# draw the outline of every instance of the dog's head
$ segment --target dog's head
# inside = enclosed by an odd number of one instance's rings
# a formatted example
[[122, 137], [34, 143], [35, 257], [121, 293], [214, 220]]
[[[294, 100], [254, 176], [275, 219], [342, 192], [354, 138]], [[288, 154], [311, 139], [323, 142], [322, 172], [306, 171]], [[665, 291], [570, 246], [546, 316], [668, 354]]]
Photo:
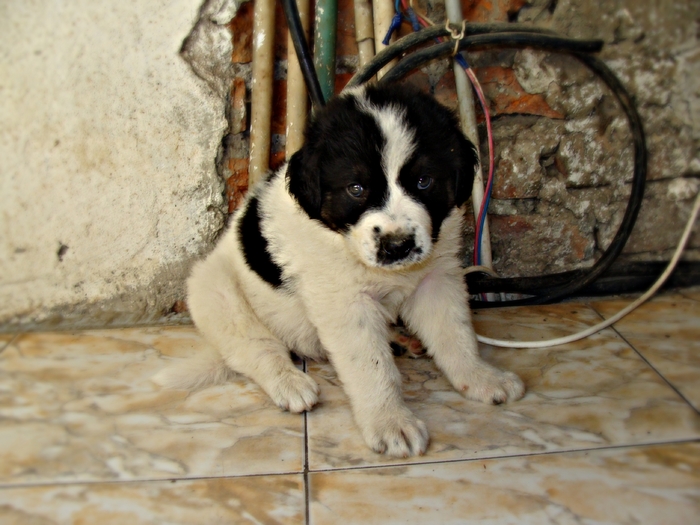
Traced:
[[470, 195], [477, 158], [473, 145], [463, 136], [453, 113], [429, 96], [413, 89], [395, 86], [357, 88], [332, 100], [312, 117], [307, 127], [304, 147], [290, 158], [287, 172], [289, 192], [311, 218], [346, 236], [365, 264], [378, 267], [401, 268], [420, 262], [430, 254], [434, 242], [438, 239], [442, 222], [455, 207], [461, 207]]

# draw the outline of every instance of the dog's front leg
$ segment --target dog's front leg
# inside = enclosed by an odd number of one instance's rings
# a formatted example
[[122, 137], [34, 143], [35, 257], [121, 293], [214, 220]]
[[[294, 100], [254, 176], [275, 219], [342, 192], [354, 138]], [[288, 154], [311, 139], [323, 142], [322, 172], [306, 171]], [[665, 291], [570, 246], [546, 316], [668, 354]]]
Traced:
[[425, 453], [429, 441], [427, 429], [424, 423], [415, 417], [404, 403], [401, 388], [401, 376], [394, 362], [387, 336], [387, 318], [382, 306], [368, 295], [361, 295], [344, 310], [342, 319], [333, 319], [326, 313], [317, 325], [326, 328], [319, 330], [319, 334], [351, 403], [355, 419], [367, 444], [376, 452], [398, 457], [405, 457]]
[[403, 319], [422, 341], [438, 366], [457, 390], [463, 393], [466, 397], [486, 403], [499, 404], [522, 397], [525, 388], [519, 377], [510, 372], [500, 370], [484, 362], [479, 355], [478, 345], [471, 321], [466, 287], [462, 279], [462, 273], [456, 262], [444, 261], [443, 267], [438, 267], [426, 276], [404, 306], [401, 313]]

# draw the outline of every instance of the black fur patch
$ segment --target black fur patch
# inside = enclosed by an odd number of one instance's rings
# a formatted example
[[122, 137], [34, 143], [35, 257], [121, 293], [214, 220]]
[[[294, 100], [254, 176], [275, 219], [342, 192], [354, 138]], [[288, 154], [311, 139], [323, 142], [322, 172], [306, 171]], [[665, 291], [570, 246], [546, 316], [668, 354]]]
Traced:
[[[399, 173], [399, 182], [408, 194], [425, 205], [431, 218], [433, 240], [437, 239], [442, 222], [453, 207], [462, 205], [471, 194], [475, 168], [478, 161], [474, 146], [464, 137], [454, 114], [431, 97], [417, 90], [405, 87], [394, 86], [387, 88], [369, 88], [366, 93], [370, 101], [377, 106], [398, 105], [405, 109], [407, 124], [416, 131], [414, 139], [416, 149]], [[429, 176], [433, 181], [429, 188], [422, 190], [418, 187], [418, 180]]]
[[[376, 121], [358, 108], [355, 99], [351, 97], [338, 97], [331, 100], [325, 108], [317, 114], [307, 129], [305, 144], [301, 151], [295, 154], [290, 162], [288, 173], [290, 191], [311, 218], [318, 220], [335, 231], [346, 231], [367, 209], [380, 207], [386, 198], [387, 181], [381, 167], [381, 154], [385, 141]], [[359, 199], [348, 194], [348, 186], [359, 183], [366, 191]]]
[[245, 259], [249, 267], [253, 270], [264, 280], [272, 286], [276, 288], [281, 287], [283, 283], [282, 276], [282, 270], [272, 259], [268, 250], [268, 242], [262, 234], [260, 227], [259, 203], [257, 198], [252, 198], [249, 203], [244, 215], [239, 224], [239, 235]]

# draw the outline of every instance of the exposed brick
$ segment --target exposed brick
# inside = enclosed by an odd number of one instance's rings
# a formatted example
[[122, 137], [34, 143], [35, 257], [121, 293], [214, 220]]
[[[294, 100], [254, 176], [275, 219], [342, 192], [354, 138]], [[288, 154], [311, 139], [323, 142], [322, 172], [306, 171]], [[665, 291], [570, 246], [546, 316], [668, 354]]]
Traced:
[[287, 88], [287, 84], [286, 80], [274, 80], [273, 85], [272, 111], [271, 134], [285, 134], [286, 130], [286, 110]]
[[247, 127], [246, 93], [245, 79], [240, 78], [234, 78], [231, 94], [231, 110], [230, 133], [234, 134], [244, 132]]
[[341, 92], [353, 76], [353, 73], [338, 73], [335, 77], [334, 92], [337, 94]]
[[527, 0], [461, 0], [462, 9], [465, 19], [471, 22], [503, 22], [508, 21], [510, 17], [514, 16], [528, 3]]
[[481, 85], [489, 105], [489, 109], [494, 115], [503, 114], [523, 114], [538, 115], [561, 119], [565, 115], [552, 109], [542, 96], [529, 94], [522, 87], [518, 81], [512, 69], [495, 66], [475, 68], [475, 73]]
[[270, 158], [270, 170], [276, 170], [283, 165], [286, 159], [284, 150], [271, 153]]
[[248, 189], [249, 171], [249, 159], [245, 158], [239, 159], [235, 158], [231, 158], [228, 163], [228, 167], [231, 175], [226, 182], [226, 193], [228, 204], [228, 209], [229, 213], [233, 212], [240, 204], [243, 200]]
[[233, 44], [232, 59], [232, 63], [247, 63], [252, 61], [252, 42], [253, 20], [253, 1], [241, 4], [235, 16], [231, 21], [229, 26], [232, 34], [232, 46]]
[[284, 13], [281, 2], [275, 2], [275, 17], [274, 48], [275, 60], [287, 60], [288, 29]]
[[338, 0], [338, 4], [337, 25], [338, 29], [336, 37], [336, 52], [337, 56], [357, 55], [358, 51], [355, 39], [355, 27], [354, 4], [353, 0]]
[[171, 313], [179, 314], [188, 312], [188, 308], [187, 303], [183, 300], [177, 300], [173, 305], [171, 308]]

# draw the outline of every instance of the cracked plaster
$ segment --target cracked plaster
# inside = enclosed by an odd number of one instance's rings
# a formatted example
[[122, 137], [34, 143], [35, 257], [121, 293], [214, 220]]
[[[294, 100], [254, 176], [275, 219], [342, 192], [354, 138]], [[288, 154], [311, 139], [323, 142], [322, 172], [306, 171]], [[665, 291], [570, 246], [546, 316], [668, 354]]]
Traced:
[[[66, 3], [10, 2], [1, 7], [0, 26], [0, 171], [0, 326], [6, 331], [31, 326], [129, 324], [159, 320], [183, 294], [184, 279], [193, 260], [209, 249], [224, 224], [223, 184], [216, 171], [216, 158], [227, 127], [225, 108], [225, 68], [230, 66], [231, 42], [225, 25], [237, 6], [224, 0], [208, 1], [200, 8], [200, 0], [139, 2], [132, 0], [93, 2], [82, 0]], [[210, 25], [204, 46], [198, 36], [203, 25]], [[203, 48], [209, 58], [209, 69], [201, 67]]]

